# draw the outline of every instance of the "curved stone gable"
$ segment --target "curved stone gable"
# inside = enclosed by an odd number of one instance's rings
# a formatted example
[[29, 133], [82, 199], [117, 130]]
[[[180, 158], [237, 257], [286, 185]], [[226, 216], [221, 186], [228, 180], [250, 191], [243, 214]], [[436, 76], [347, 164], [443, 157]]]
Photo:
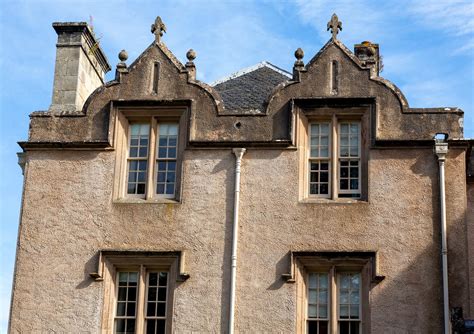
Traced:
[[[408, 103], [402, 92], [392, 83], [380, 77], [369, 68], [364, 68], [356, 57], [340, 42], [332, 39], [317, 53], [305, 67], [297, 72], [295, 80], [279, 85], [268, 98], [267, 115], [279, 115], [289, 108], [288, 104], [291, 100], [302, 99], [309, 100], [313, 99], [318, 100], [326, 99], [330, 101], [335, 98], [366, 99], [375, 99], [375, 114], [372, 120], [372, 127], [375, 131], [374, 139], [381, 140], [431, 140], [436, 132], [445, 132], [454, 137], [460, 136], [458, 121], [462, 113], [458, 110], [433, 110], [422, 112], [418, 112], [409, 108]], [[337, 62], [337, 91], [333, 90], [332, 66], [333, 62]], [[454, 126], [450, 126], [455, 120]]]

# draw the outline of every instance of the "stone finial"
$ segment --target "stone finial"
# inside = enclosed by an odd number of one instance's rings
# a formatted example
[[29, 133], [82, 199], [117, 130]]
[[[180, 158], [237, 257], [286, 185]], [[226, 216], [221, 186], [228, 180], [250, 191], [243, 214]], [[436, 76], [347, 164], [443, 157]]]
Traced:
[[327, 24], [327, 30], [329, 30], [331, 29], [332, 38], [335, 39], [337, 38], [337, 33], [338, 35], [339, 30], [342, 30], [342, 23], [343, 22], [339, 21], [338, 16], [334, 13], [331, 18], [329, 22]]
[[196, 69], [195, 65], [193, 61], [196, 57], [196, 52], [192, 49], [191, 49], [187, 51], [186, 56], [188, 60], [188, 61], [185, 65], [188, 72], [188, 80], [195, 80], [196, 78]]
[[160, 42], [160, 37], [163, 36], [163, 33], [166, 32], [166, 27], [162, 20], [160, 16], [157, 16], [156, 20], [155, 18], [155, 23], [151, 25], [151, 31], [155, 36], [155, 40], [157, 43]]
[[191, 49], [187, 51], [186, 56], [189, 62], [193, 62], [193, 61], [196, 57], [196, 52], [192, 49]]
[[304, 55], [304, 51], [300, 48], [298, 48], [294, 53], [296, 60], [294, 64], [293, 71], [293, 80], [298, 81], [300, 80], [300, 70], [301, 72], [304, 68], [304, 63], [302, 59], [303, 59]]
[[120, 82], [123, 73], [127, 73], [128, 71], [126, 63], [125, 63], [128, 58], [128, 53], [125, 51], [127, 50], [121, 50], [118, 55], [118, 57], [120, 61], [117, 65], [116, 68], [116, 80]]
[[125, 62], [128, 58], [128, 52], [127, 54], [126, 50], [121, 50], [118, 55], [118, 57], [121, 62]]
[[300, 48], [299, 48], [295, 51], [294, 55], [297, 60], [295, 62], [295, 66], [303, 66], [304, 64], [302, 60], [304, 56], [304, 51]]
[[117, 65], [117, 70], [119, 71], [123, 71], [127, 67], [125, 62], [128, 58], [128, 52], [127, 54], [126, 50], [121, 50], [118, 55], [118, 57], [120, 61]]

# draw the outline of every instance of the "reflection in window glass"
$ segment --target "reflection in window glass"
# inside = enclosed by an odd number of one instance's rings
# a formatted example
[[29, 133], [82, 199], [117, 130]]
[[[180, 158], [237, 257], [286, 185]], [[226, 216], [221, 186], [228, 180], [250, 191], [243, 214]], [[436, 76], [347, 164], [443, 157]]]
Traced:
[[307, 313], [308, 325], [308, 334], [328, 334], [329, 313], [328, 304], [329, 306], [328, 273], [310, 273], [308, 279], [308, 309]]
[[163, 195], [167, 197], [173, 197], [175, 193], [176, 181], [177, 150], [178, 140], [178, 123], [159, 124], [158, 131], [157, 152], [156, 167], [157, 165], [156, 194]]
[[128, 164], [127, 194], [145, 195], [146, 183], [148, 157], [150, 124], [131, 124], [130, 129]]
[[310, 126], [310, 158], [309, 165], [310, 169], [309, 176], [309, 195], [323, 195], [323, 197], [329, 196], [330, 188], [330, 165], [329, 161], [330, 155], [330, 123], [312, 123]]
[[345, 122], [340, 123], [339, 132], [339, 197], [360, 197], [360, 122]]
[[338, 290], [339, 334], [360, 334], [360, 295], [361, 291], [360, 286], [361, 278], [360, 273], [342, 273], [338, 275]]

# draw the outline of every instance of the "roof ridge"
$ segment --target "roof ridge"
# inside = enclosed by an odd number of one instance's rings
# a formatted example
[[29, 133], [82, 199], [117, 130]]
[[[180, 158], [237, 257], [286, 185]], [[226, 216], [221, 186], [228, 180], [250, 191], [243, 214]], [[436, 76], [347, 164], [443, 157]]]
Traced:
[[264, 67], [267, 67], [273, 70], [278, 73], [283, 75], [289, 78], [292, 78], [292, 74], [289, 72], [274, 65], [267, 61], [262, 61], [252, 66], [244, 68], [231, 74], [227, 76], [217, 80], [211, 83], [210, 86], [215, 86], [222, 83], [236, 78]]

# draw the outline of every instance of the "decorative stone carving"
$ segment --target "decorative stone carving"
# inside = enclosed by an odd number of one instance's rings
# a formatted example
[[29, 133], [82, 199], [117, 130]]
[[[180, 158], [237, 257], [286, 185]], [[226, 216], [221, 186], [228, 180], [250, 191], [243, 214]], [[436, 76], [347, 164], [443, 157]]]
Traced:
[[331, 29], [332, 38], [335, 39], [337, 38], [338, 31], [341, 30], [342, 30], [342, 23], [343, 22], [339, 21], [338, 16], [334, 13], [331, 18], [329, 22], [327, 24], [327, 30], [329, 30]]
[[193, 62], [193, 61], [196, 57], [196, 52], [192, 49], [191, 49], [187, 51], [186, 56], [189, 62]]
[[163, 36], [163, 32], [166, 32], [166, 27], [162, 20], [160, 16], [157, 16], [156, 20], [155, 18], [155, 23], [151, 25], [151, 31], [155, 36], [155, 40], [157, 43], [161, 41], [160, 40], [161, 36]]

